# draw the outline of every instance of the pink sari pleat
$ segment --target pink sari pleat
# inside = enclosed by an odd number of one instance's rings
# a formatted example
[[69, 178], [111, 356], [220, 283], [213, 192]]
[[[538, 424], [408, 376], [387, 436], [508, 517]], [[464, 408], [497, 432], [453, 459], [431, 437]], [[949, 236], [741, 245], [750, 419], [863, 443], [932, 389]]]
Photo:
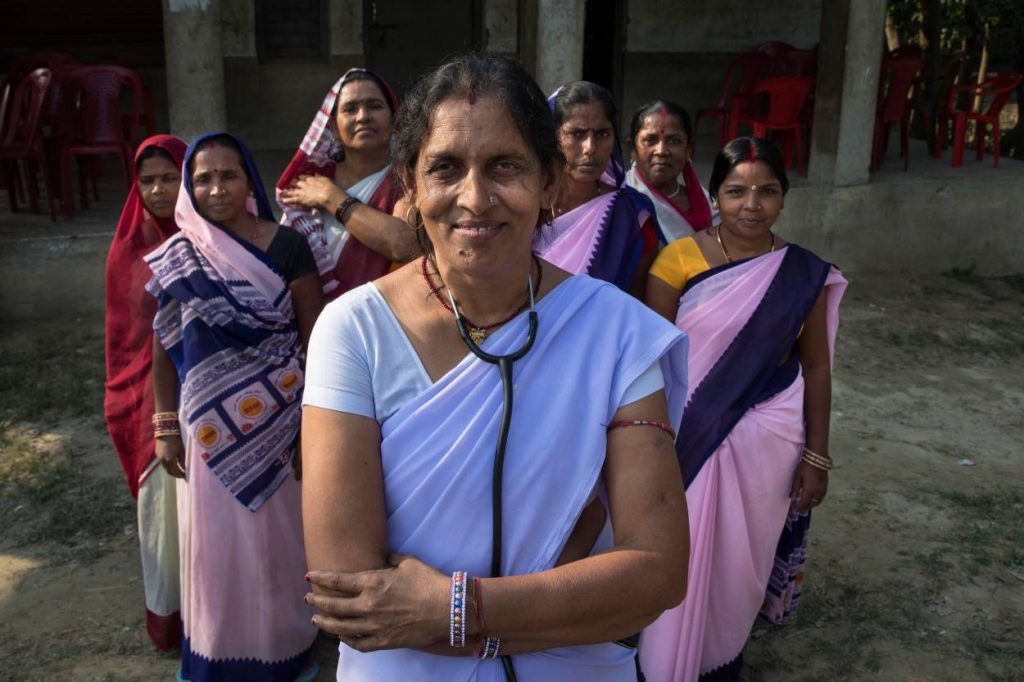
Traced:
[[[641, 666], [648, 682], [695, 682], [699, 676], [731, 663], [741, 653], [764, 600], [778, 542], [790, 508], [789, 491], [804, 441], [804, 383], [802, 374], [785, 389], [749, 409], [706, 463], [686, 490], [691, 547], [687, 595], [682, 604], [664, 614], [643, 632], [639, 652]], [[693, 286], [682, 299], [676, 325], [691, 337], [688, 371], [690, 379], [687, 403], [759, 305], [784, 258], [786, 248], [730, 268]], [[825, 281], [829, 346], [832, 354], [838, 321], [838, 304], [847, 283], [834, 267]]]

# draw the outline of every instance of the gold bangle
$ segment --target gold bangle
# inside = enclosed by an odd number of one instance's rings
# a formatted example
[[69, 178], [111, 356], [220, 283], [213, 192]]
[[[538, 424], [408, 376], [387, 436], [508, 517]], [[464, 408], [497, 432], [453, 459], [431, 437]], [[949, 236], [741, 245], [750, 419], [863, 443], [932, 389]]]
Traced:
[[165, 429], [154, 431], [154, 438], [157, 438], [165, 436], [180, 436], [181, 434], [180, 430], [176, 429]]
[[163, 412], [157, 412], [153, 414], [152, 418], [152, 422], [155, 423], [159, 421], [164, 421], [171, 420], [178, 421], [178, 413], [174, 411], [165, 411]]
[[829, 455], [825, 454], [820, 454], [813, 451], [805, 447], [803, 449], [803, 454], [811, 458], [826, 462], [830, 464], [832, 463], [832, 459]]
[[831, 469], [831, 464], [819, 461], [812, 460], [806, 456], [802, 456], [802, 461], [818, 469], [826, 472]]

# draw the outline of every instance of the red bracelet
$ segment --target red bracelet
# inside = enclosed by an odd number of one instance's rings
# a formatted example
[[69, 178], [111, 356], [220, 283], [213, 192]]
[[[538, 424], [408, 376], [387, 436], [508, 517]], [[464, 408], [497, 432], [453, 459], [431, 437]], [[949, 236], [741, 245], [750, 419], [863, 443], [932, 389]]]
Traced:
[[661, 429], [671, 436], [674, 442], [676, 438], [676, 432], [669, 424], [660, 421], [646, 420], [618, 420], [611, 423], [608, 427], [609, 432], [617, 428], [633, 426], [652, 426]]

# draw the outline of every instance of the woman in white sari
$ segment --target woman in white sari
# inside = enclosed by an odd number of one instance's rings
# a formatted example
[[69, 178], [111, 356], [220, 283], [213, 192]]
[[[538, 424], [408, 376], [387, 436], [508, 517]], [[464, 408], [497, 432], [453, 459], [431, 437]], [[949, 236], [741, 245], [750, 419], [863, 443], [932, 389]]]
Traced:
[[[492, 55], [466, 55], [444, 64], [413, 88], [397, 127], [395, 164], [416, 213], [413, 221], [424, 241], [424, 257], [331, 303], [316, 326], [308, 357], [303, 428], [305, 538], [317, 625], [341, 639], [338, 679], [347, 682], [429, 681], [635, 682], [634, 649], [616, 644], [683, 598], [688, 542], [682, 484], [667, 420], [681, 416], [686, 336], [616, 287], [584, 275], [572, 276], [532, 254], [533, 237], [550, 208], [564, 162], [542, 92], [516, 61]], [[486, 354], [506, 356], [500, 373]]]
[[306, 237], [317, 261], [325, 297], [330, 300], [387, 272], [394, 262], [406, 262], [417, 253], [415, 236], [404, 221], [396, 217], [405, 209], [390, 181], [390, 139], [398, 102], [390, 87], [378, 76], [364, 69], [350, 69], [335, 84], [325, 98], [293, 159], [277, 182], [277, 200], [283, 211], [282, 224], [296, 229]]
[[682, 107], [670, 101], [655, 100], [640, 107], [631, 121], [630, 142], [632, 149], [633, 164], [626, 176], [626, 183], [649, 197], [654, 203], [663, 244], [667, 244], [717, 224], [720, 220], [710, 196], [700, 183], [691, 160], [693, 152], [693, 129], [689, 115]]

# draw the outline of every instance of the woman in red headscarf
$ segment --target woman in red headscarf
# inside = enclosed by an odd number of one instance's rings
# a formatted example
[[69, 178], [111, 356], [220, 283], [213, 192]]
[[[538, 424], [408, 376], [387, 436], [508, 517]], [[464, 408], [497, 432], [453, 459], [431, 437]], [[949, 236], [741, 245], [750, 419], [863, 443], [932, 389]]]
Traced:
[[331, 300], [349, 290], [386, 274], [394, 263], [405, 262], [420, 254], [414, 232], [402, 218], [408, 206], [400, 199], [391, 181], [390, 144], [393, 122], [398, 103], [393, 91], [378, 75], [357, 67], [348, 71], [335, 84], [325, 98], [293, 159], [277, 182], [277, 200], [283, 211], [282, 224], [296, 229], [306, 237], [317, 261], [325, 298]]
[[147, 630], [155, 646], [162, 651], [178, 646], [180, 639], [180, 602], [177, 523], [174, 480], [162, 469], [154, 453], [152, 418], [154, 411], [151, 375], [153, 323], [157, 301], [144, 290], [151, 273], [142, 257], [179, 230], [174, 223], [175, 204], [181, 183], [181, 168], [187, 144], [173, 135], [156, 135], [142, 142], [135, 157], [136, 178], [128, 194], [106, 263], [106, 375], [104, 411], [109, 431], [124, 470], [130, 491], [138, 501], [138, 519], [147, 614]]

